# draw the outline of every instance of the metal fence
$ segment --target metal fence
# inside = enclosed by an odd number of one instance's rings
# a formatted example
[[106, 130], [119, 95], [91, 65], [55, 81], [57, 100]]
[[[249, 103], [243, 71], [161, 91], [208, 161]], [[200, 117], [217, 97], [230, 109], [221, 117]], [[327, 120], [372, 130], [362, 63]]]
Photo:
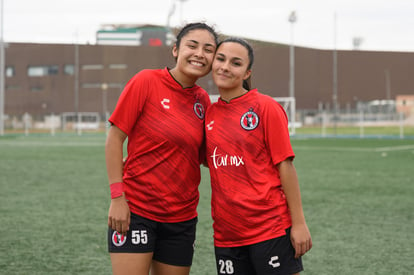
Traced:
[[[404, 137], [406, 129], [414, 129], [414, 114], [408, 116], [401, 112], [397, 112], [395, 108], [391, 107], [372, 108], [367, 105], [359, 104], [356, 109], [345, 108], [336, 110], [323, 109], [315, 110], [296, 110], [293, 113], [291, 109], [295, 102], [287, 98], [282, 104], [289, 118], [289, 126], [291, 134], [300, 133], [302, 128], [315, 128], [317, 133], [323, 136], [328, 135], [328, 129], [336, 128], [349, 127], [355, 128], [358, 135], [364, 136], [367, 129], [371, 127], [389, 127], [398, 128], [400, 137]], [[80, 135], [82, 132], [93, 131], [100, 132], [108, 130], [108, 123], [109, 113], [104, 114], [95, 112], [63, 113], [58, 114], [38, 115], [34, 116], [26, 112], [19, 115], [9, 116], [5, 115], [5, 133], [17, 133], [22, 132], [26, 134], [33, 132], [49, 132], [53, 135], [57, 132], [75, 132]], [[385, 132], [380, 134], [388, 134]]]

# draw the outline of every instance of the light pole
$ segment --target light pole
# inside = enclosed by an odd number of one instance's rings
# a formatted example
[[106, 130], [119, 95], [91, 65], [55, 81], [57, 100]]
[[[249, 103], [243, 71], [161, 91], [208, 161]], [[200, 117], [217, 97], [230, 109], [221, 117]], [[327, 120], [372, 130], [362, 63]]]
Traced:
[[188, 0], [178, 0], [180, 3], [180, 24], [183, 24], [183, 3], [187, 1]]
[[339, 119], [338, 114], [338, 63], [338, 59], [336, 46], [337, 34], [337, 15], [335, 11], [334, 16], [334, 39], [333, 60], [333, 93], [332, 97], [334, 113], [333, 119], [334, 125], [334, 133], [336, 136], [337, 132], [337, 120]]
[[290, 55], [289, 62], [290, 66], [289, 83], [289, 96], [293, 101], [291, 105], [290, 112], [290, 118], [292, 125], [292, 134], [295, 134], [295, 80], [295, 68], [294, 35], [294, 24], [296, 23], [297, 19], [296, 12], [292, 11], [288, 19], [288, 20], [291, 24], [291, 34]]
[[103, 109], [104, 117], [104, 125], [106, 134], [108, 134], [108, 130], [109, 130], [107, 126], [107, 122], [109, 117], [108, 115], [107, 106], [107, 91], [108, 87], [109, 87], [107, 83], [103, 83], [101, 84], [102, 94]]
[[77, 134], [81, 136], [81, 122], [79, 108], [79, 46], [76, 38], [76, 40], [74, 46], [74, 51], [75, 49], [74, 56], [74, 109], [77, 123], [78, 127], [77, 128]]
[[391, 100], [391, 77], [389, 68], [384, 70], [385, 74], [386, 91], [386, 100]]
[[390, 71], [389, 69], [385, 69], [385, 75], [386, 93], [386, 107], [388, 115], [392, 111], [391, 108], [390, 102], [391, 100], [391, 78]]
[[171, 21], [170, 23], [172, 15], [175, 13], [176, 6], [175, 1], [177, 0], [173, 0], [172, 5], [170, 8], [169, 12], [168, 13], [167, 19], [167, 23], [166, 25], [169, 31], [171, 31]]
[[3, 0], [0, 0], [0, 14], [1, 18], [0, 25], [0, 136], [4, 136], [4, 118], [5, 98], [4, 94], [5, 84], [5, 55], [3, 35], [3, 19], [4, 15], [3, 10], [4, 5], [3, 4]]

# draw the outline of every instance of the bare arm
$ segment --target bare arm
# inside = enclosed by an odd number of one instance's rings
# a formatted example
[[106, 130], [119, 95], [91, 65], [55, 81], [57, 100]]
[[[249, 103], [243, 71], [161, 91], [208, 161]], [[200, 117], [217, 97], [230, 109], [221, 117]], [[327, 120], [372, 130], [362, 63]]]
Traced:
[[303, 255], [312, 248], [312, 241], [310, 233], [306, 223], [302, 206], [301, 196], [300, 191], [296, 170], [291, 159], [286, 159], [286, 160], [278, 164], [282, 186], [287, 199], [289, 209], [292, 217], [291, 240], [292, 244], [295, 249], [295, 259]]
[[[127, 135], [114, 125], [112, 125], [108, 133], [105, 148], [105, 152], [107, 172], [109, 183], [110, 184], [123, 181], [123, 144], [127, 136]], [[130, 219], [130, 212], [124, 193], [122, 196], [112, 199], [111, 202], [108, 215], [108, 226], [122, 234], [125, 235], [129, 229]]]

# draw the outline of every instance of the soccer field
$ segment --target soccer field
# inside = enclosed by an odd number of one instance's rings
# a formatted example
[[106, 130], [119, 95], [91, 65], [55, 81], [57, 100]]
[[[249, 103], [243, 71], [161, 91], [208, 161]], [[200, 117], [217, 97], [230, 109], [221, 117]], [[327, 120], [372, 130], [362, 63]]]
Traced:
[[[411, 274], [414, 270], [414, 171], [414, 139], [339, 139], [321, 138], [303, 139], [296, 137], [292, 141], [296, 156], [295, 163], [299, 177], [305, 214], [313, 239], [314, 247], [303, 259], [305, 270], [302, 274]], [[1, 188], [0, 211], [1, 215], [0, 236], [0, 274], [112, 274], [106, 246], [107, 215], [110, 199], [104, 156], [105, 135], [101, 134], [85, 134], [81, 136], [63, 134], [52, 137], [45, 135], [7, 135], [0, 138], [0, 184]], [[197, 245], [191, 274], [215, 274], [215, 268], [210, 211], [210, 191], [208, 170], [203, 167], [200, 187], [199, 223], [197, 229]]]

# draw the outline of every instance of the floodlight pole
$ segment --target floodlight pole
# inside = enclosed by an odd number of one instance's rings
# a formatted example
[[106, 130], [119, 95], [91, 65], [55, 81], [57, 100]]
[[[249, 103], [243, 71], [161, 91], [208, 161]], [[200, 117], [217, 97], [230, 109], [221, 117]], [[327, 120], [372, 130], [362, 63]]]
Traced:
[[178, 0], [180, 3], [180, 24], [183, 24], [183, 3], [187, 1], [188, 0]]
[[77, 130], [76, 130], [78, 135], [81, 135], [81, 122], [79, 110], [79, 45], [77, 39], [76, 40], [74, 46], [74, 97], [74, 109], [76, 118]]
[[176, 5], [175, 6], [176, 1], [174, 0], [173, 0], [172, 5], [170, 8], [169, 13], [168, 11], [167, 21], [166, 25], [169, 31], [171, 31], [171, 18], [174, 13], [175, 13]]
[[338, 76], [337, 78], [338, 72], [337, 63], [338, 63], [336, 43], [337, 37], [337, 15], [335, 11], [334, 16], [334, 39], [333, 60], [333, 93], [332, 97], [334, 113], [334, 132], [335, 136], [337, 133], [337, 129], [338, 109]]
[[[288, 20], [291, 24], [291, 34], [290, 55], [289, 62], [290, 66], [289, 83], [289, 97], [291, 97], [294, 101], [295, 99], [295, 59], [294, 38], [294, 25], [297, 20], [296, 12], [292, 11], [288, 19]], [[292, 125], [291, 130], [292, 128], [291, 134], [295, 135], [295, 107], [296, 103], [292, 102], [290, 110], [290, 118]]]
[[391, 109], [389, 103], [391, 99], [391, 80], [390, 71], [389, 69], [385, 69], [385, 74], [386, 92], [386, 96], [387, 104], [386, 102], [387, 110], [388, 115], [391, 111]]
[[109, 118], [108, 114], [107, 101], [107, 91], [109, 87], [110, 86], [106, 83], [103, 83], [101, 84], [102, 94], [103, 112], [104, 116], [104, 122], [105, 132], [107, 136], [109, 128], [107, 127], [107, 123]]
[[5, 47], [3, 37], [3, 26], [4, 16], [3, 9], [4, 5], [3, 4], [3, 0], [0, 0], [0, 14], [1, 18], [0, 25], [0, 136], [4, 136], [4, 122], [5, 118], [4, 114], [5, 102], [5, 94], [4, 96], [5, 88]]
[[167, 16], [167, 21], [166, 26], [170, 32], [171, 30], [171, 18], [174, 14], [176, 11], [176, 2], [180, 2], [180, 5], [179, 10], [180, 8], [179, 15], [179, 24], [183, 24], [183, 3], [189, 0], [173, 0], [172, 2], [172, 6], [171, 6]]
[[387, 100], [391, 100], [391, 82], [390, 71], [389, 69], [385, 69], [385, 74], [386, 90], [386, 98]]

